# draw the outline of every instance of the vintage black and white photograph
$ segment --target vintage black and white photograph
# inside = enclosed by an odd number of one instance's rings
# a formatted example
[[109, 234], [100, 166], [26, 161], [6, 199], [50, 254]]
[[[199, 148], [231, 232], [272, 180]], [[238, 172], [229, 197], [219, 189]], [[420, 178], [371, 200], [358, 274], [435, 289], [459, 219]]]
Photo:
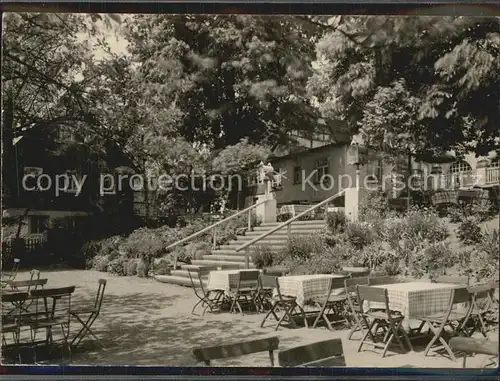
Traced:
[[11, 13], [3, 13], [2, 46], [2, 289], [2, 364], [141, 365], [152, 366], [478, 368], [498, 366], [500, 155], [500, 17], [430, 16], [328, 15]]

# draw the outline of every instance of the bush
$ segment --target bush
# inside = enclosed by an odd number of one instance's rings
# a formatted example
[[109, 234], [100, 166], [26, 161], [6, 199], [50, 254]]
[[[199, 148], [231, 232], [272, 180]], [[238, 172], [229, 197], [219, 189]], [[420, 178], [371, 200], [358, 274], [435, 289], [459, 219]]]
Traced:
[[126, 275], [129, 276], [133, 276], [137, 275], [137, 273], [138, 261], [135, 259], [129, 259], [127, 263], [126, 271]]
[[326, 251], [326, 245], [322, 235], [318, 233], [307, 235], [302, 235], [292, 236], [288, 239], [283, 253], [284, 257], [293, 259], [294, 260], [304, 261], [309, 259], [313, 254], [318, 254], [320, 255]]
[[205, 255], [210, 255], [211, 253], [211, 248], [209, 244], [205, 242], [193, 242], [193, 243], [186, 245], [185, 248], [186, 257], [190, 259], [194, 259], [199, 260], [203, 259], [204, 254]]
[[345, 252], [338, 246], [333, 247], [328, 247], [321, 253], [316, 252], [302, 265], [307, 269], [307, 273], [316, 274], [327, 274], [338, 273], [341, 269], [343, 261], [343, 257]]
[[493, 208], [493, 204], [489, 199], [483, 198], [477, 198], [479, 199], [474, 199], [471, 203], [467, 204], [465, 209], [466, 211], [466, 215], [470, 216], [474, 216], [481, 222], [488, 220], [491, 215]]
[[154, 269], [154, 274], [157, 275], [169, 275], [171, 271], [171, 265], [169, 260], [164, 258], [162, 258], [155, 264]]
[[368, 223], [362, 222], [347, 222], [345, 230], [346, 237], [348, 241], [353, 247], [357, 249], [361, 249], [366, 246], [370, 244], [374, 241], [374, 235]]
[[385, 218], [390, 210], [388, 197], [383, 192], [379, 191], [370, 191], [365, 194], [360, 203], [359, 208], [359, 219], [366, 222], [377, 221]]
[[478, 281], [486, 281], [498, 277], [500, 253], [500, 248], [499, 233], [496, 229], [491, 232], [486, 231], [482, 236], [480, 243], [478, 244], [470, 257], [470, 272], [476, 277]]
[[150, 268], [150, 261], [149, 257], [145, 256], [142, 256], [140, 260], [137, 267], [137, 275], [140, 277], [148, 277]]
[[107, 270], [108, 273], [113, 275], [124, 276], [126, 275], [126, 263], [124, 258], [123, 257], [119, 257], [115, 259], [110, 261], [108, 265]]
[[418, 278], [420, 278], [426, 274], [431, 276], [442, 275], [446, 273], [446, 269], [450, 268], [457, 260], [457, 258], [446, 242], [435, 242], [423, 246], [411, 259], [411, 263], [409, 268], [411, 276]]
[[451, 205], [447, 208], [446, 213], [451, 223], [460, 223], [464, 217], [465, 214], [463, 208], [457, 205]]
[[480, 242], [482, 238], [481, 230], [479, 224], [480, 222], [478, 218], [474, 217], [466, 217], [457, 228], [457, 236], [462, 244], [469, 245], [474, 244]]
[[421, 239], [427, 240], [434, 243], [444, 241], [449, 235], [448, 229], [445, 222], [439, 218], [437, 214], [432, 209], [412, 209], [405, 215], [406, 225], [405, 235], [410, 236], [418, 237]]
[[92, 268], [93, 262], [94, 257], [100, 253], [102, 249], [101, 246], [102, 246], [101, 242], [97, 241], [89, 241], [84, 243], [81, 249], [81, 254], [85, 261], [85, 268], [87, 269]]
[[252, 255], [253, 262], [257, 269], [261, 269], [269, 267], [273, 265], [274, 258], [272, 249], [270, 245], [262, 244], [258, 244], [253, 248]]
[[97, 256], [93, 258], [93, 263], [92, 268], [93, 268], [98, 271], [102, 272], [106, 272], [108, 268], [109, 261], [109, 257], [106, 255], [102, 256]]
[[334, 211], [335, 212], [331, 212], [327, 213], [326, 218], [326, 224], [329, 231], [334, 234], [339, 233], [344, 233], [347, 222], [346, 216], [344, 212]]

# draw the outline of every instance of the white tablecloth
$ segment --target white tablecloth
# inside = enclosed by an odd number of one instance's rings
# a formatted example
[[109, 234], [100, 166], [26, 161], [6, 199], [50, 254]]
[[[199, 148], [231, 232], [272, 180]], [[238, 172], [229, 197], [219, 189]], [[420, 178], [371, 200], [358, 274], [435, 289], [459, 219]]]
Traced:
[[[325, 298], [328, 291], [330, 278], [340, 278], [344, 275], [328, 274], [311, 274], [313, 275], [308, 275], [286, 276], [278, 278], [281, 294], [284, 295], [296, 297], [296, 303], [301, 306], [304, 306], [305, 302], [314, 298]], [[277, 292], [275, 289], [275, 296]]]
[[[402, 283], [372, 286], [375, 287], [385, 288], [388, 290], [389, 308], [392, 310], [401, 312], [405, 318], [405, 324], [410, 320], [416, 320], [422, 317], [446, 310], [449, 303], [451, 290], [458, 286], [453, 284], [422, 282], [409, 282], [407, 283]], [[364, 305], [365, 308], [385, 308], [384, 303], [370, 302]]]
[[218, 270], [210, 271], [207, 286], [207, 290], [222, 290], [229, 291], [230, 286], [237, 287], [237, 276], [240, 272], [247, 271], [255, 271], [255, 269], [245, 270], [247, 269], [232, 269], [228, 270]]

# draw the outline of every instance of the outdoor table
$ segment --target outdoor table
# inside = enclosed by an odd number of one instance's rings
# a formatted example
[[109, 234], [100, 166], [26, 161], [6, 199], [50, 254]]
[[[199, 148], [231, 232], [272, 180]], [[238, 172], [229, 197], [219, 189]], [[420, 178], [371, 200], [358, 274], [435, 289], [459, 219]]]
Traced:
[[[377, 285], [372, 287], [378, 287], [388, 289], [389, 309], [401, 312], [404, 317], [403, 325], [408, 329], [410, 320], [414, 321], [423, 317], [444, 311], [448, 308], [451, 289], [458, 287], [458, 285], [454, 284], [421, 282], [409, 282], [405, 283], [399, 283], [384, 285]], [[385, 304], [377, 302], [364, 302], [364, 309], [370, 308], [375, 309], [385, 309]]]
[[[256, 269], [232, 269], [228, 270], [218, 270], [210, 271], [208, 278], [207, 290], [224, 290], [228, 293], [230, 286], [236, 287], [237, 276], [240, 272], [249, 271], [256, 271]], [[244, 282], [242, 282], [242, 286], [244, 286]]]
[[[329, 282], [331, 278], [340, 278], [344, 277], [343, 275], [333, 274], [312, 274], [308, 275], [296, 275], [280, 277], [278, 279], [281, 295], [296, 297], [296, 303], [303, 308], [306, 302], [312, 299], [321, 298], [325, 298], [329, 287]], [[274, 290], [274, 295], [277, 295], [277, 290]]]

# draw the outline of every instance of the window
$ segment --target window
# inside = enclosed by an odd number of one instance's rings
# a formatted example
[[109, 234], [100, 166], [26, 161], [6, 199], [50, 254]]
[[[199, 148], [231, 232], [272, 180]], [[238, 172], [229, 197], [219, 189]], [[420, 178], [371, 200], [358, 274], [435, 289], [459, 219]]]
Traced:
[[29, 220], [29, 233], [32, 234], [36, 234], [43, 233], [48, 229], [49, 217], [47, 216], [31, 216]]
[[279, 167], [278, 169], [275, 169], [275, 173], [273, 177], [271, 182], [271, 186], [274, 188], [278, 188], [282, 186], [282, 171]]
[[500, 159], [496, 158], [494, 159], [493, 159], [489, 162], [488, 167], [493, 168], [491, 167], [495, 168], [498, 168], [500, 165]]
[[[321, 159], [316, 161], [316, 182], [318, 182], [319, 183], [324, 175], [328, 174], [328, 160], [327, 158], [323, 158]], [[324, 179], [326, 181], [327, 181], [325, 177]]]
[[458, 161], [454, 163], [453, 163], [450, 169], [451, 174], [452, 173], [456, 173], [469, 172], [472, 170], [470, 165], [467, 162], [463, 161]]

